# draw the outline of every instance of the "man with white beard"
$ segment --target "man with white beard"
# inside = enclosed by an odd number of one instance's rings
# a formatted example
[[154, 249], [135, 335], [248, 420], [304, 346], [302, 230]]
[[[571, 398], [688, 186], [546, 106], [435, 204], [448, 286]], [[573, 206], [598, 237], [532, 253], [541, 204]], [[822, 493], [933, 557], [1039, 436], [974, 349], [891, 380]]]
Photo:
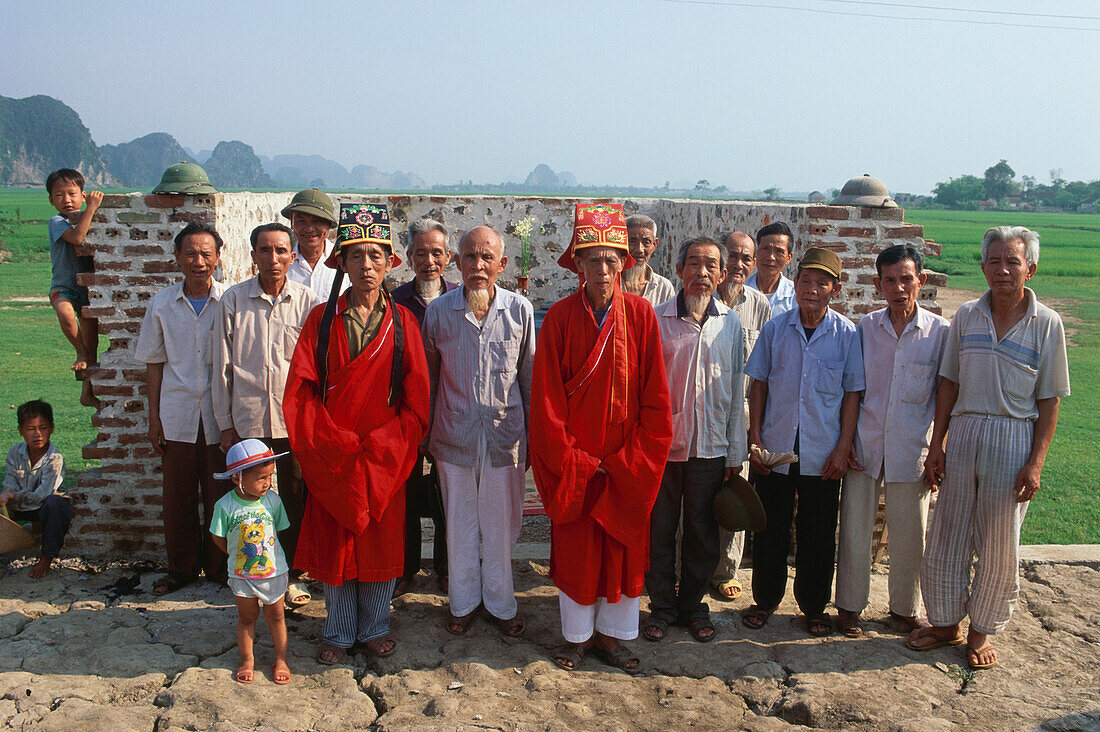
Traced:
[[674, 297], [676, 292], [670, 280], [656, 273], [648, 263], [659, 243], [656, 232], [656, 222], [648, 216], [641, 214], [635, 214], [626, 218], [629, 250], [636, 263], [633, 267], [623, 270], [621, 277], [623, 292], [638, 295], [650, 302], [654, 307]]
[[431, 418], [427, 441], [429, 456], [435, 460], [440, 478], [447, 521], [450, 614], [445, 628], [456, 635], [466, 633], [482, 605], [504, 635], [518, 636], [525, 630], [525, 619], [517, 610], [510, 557], [521, 527], [524, 480], [528, 459], [527, 441], [535, 335], [533, 306], [527, 299], [495, 285], [507, 262], [501, 235], [489, 226], [479, 226], [462, 236], [457, 257], [464, 286], [438, 297], [426, 309], [422, 332], [430, 376]]

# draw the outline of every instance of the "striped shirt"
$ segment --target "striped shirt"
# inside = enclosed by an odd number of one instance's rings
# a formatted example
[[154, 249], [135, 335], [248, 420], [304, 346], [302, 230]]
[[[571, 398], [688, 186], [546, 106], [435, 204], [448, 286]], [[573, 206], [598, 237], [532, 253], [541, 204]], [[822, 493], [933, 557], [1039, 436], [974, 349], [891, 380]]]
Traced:
[[1057, 313], [1039, 302], [1031, 288], [1024, 288], [1029, 305], [1023, 318], [998, 341], [990, 307], [990, 295], [988, 291], [977, 300], [966, 303], [959, 308], [950, 327], [940, 372], [941, 376], [959, 384], [959, 395], [951, 415], [973, 414], [1033, 420], [1038, 417], [1037, 400], [1068, 396], [1070, 391], [1065, 335], [1062, 321]]

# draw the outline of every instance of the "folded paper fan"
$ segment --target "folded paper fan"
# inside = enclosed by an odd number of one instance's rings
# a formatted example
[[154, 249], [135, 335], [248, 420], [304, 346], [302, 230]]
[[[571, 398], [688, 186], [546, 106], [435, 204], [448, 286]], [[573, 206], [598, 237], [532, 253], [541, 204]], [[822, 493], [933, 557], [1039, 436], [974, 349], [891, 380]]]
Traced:
[[753, 445], [749, 447], [751, 453], [760, 462], [768, 468], [772, 468], [783, 465], [794, 463], [798, 461], [798, 455], [792, 451], [780, 453], [774, 453], [757, 445]]

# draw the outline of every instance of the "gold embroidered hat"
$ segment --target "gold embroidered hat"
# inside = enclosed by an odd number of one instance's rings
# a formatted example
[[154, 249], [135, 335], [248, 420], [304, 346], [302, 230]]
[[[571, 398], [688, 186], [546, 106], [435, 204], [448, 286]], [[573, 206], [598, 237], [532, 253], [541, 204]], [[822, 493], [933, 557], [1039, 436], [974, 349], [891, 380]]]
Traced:
[[635, 263], [629, 251], [626, 222], [622, 204], [604, 203], [577, 203], [575, 210], [573, 235], [568, 249], [558, 260], [559, 265], [571, 271], [579, 273], [574, 260], [574, 254], [583, 249], [598, 246], [605, 246], [621, 250], [625, 254], [624, 269], [632, 267]]
[[391, 228], [388, 207], [384, 204], [355, 204], [341, 203], [337, 235], [333, 251], [326, 261], [326, 265], [333, 269], [337, 269], [337, 254], [345, 246], [361, 243], [375, 243], [384, 247], [390, 252], [392, 267], [401, 263], [401, 259], [394, 253], [391, 237]]

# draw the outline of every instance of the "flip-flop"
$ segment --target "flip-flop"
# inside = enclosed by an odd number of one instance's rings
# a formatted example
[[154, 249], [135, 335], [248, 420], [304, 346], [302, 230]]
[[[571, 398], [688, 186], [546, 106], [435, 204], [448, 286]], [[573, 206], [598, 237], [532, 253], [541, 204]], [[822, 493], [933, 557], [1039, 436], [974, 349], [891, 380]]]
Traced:
[[311, 594], [308, 590], [303, 582], [295, 581], [290, 583], [287, 589], [285, 597], [287, 605], [291, 607], [301, 607], [307, 605], [311, 602], [312, 598]]
[[755, 630], [763, 628], [767, 623], [774, 610], [766, 610], [757, 605], [753, 605], [741, 612], [742, 624], [746, 627]]
[[[592, 650], [605, 664], [622, 670], [632, 676], [634, 676], [642, 673], [641, 665], [637, 656], [624, 645], [619, 645], [610, 650], [605, 650], [595, 645]], [[636, 662], [632, 668], [626, 665], [632, 661]]]
[[[712, 641], [716, 635], [715, 628], [709, 619], [700, 618], [689, 620], [687, 624], [688, 630], [693, 639], [698, 642], [705, 643]], [[709, 629], [710, 634], [703, 634]]]
[[738, 580], [734, 579], [719, 583], [713, 583], [712, 587], [715, 594], [720, 600], [730, 602], [739, 598], [743, 592], [743, 587]]
[[[966, 649], [969, 669], [978, 670], [993, 668], [997, 663], [996, 653], [994, 647], [988, 641], [978, 648], [974, 648], [968, 644]], [[981, 663], [979, 660], [980, 654], [986, 650], [990, 650], [994, 651], [994, 657], [992, 661], [987, 663]]]
[[[347, 650], [329, 643], [322, 643], [319, 649], [316, 659], [319, 664], [326, 666], [333, 666], [344, 662], [347, 654]], [[324, 655], [327, 651], [335, 657], [330, 660], [325, 658]]]
[[827, 614], [811, 616], [806, 616], [807, 631], [811, 636], [818, 637], [824, 637], [830, 635], [833, 630], [832, 624]]
[[967, 641], [960, 631], [955, 637], [946, 639], [934, 634], [935, 627], [928, 627], [926, 628], [920, 628], [912, 632], [906, 640], [906, 646], [912, 650], [921, 651], [928, 651], [946, 645], [955, 646], [964, 644]]
[[[559, 667], [568, 671], [573, 671], [580, 665], [589, 648], [580, 643], [575, 643], [564, 646], [553, 652], [552, 657], [553, 662]], [[567, 665], [564, 661], [567, 661], [573, 665]]]
[[669, 623], [663, 619], [652, 615], [649, 615], [643, 624], [641, 629], [643, 637], [648, 641], [657, 642], [663, 639], [669, 630]]

